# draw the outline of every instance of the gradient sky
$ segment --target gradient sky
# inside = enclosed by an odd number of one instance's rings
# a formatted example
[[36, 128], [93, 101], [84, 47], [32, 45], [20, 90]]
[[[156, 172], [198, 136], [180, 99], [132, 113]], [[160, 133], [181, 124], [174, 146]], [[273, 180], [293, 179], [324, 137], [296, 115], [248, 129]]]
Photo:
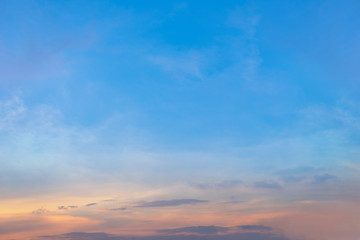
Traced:
[[231, 240], [360, 240], [360, 2], [356, 0], [335, 0], [179, 1], [112, 1], [28, 0], [10, 1], [2, 0], [0, 7], [0, 239], [91, 239], [132, 239]]

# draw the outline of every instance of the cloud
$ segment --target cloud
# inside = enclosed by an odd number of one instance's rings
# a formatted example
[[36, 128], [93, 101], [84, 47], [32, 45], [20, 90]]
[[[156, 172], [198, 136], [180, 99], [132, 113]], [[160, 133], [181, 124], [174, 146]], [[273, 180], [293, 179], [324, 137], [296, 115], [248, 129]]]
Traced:
[[87, 204], [84, 206], [88, 207], [96, 205], [98, 203], [90, 203], [88, 204]]
[[173, 233], [171, 234], [180, 233], [188, 233], [207, 234], [213, 234], [226, 232], [230, 229], [226, 227], [212, 226], [190, 226], [192, 227], [187, 227], [171, 229], [162, 229], [157, 232], [162, 233]]
[[253, 39], [256, 33], [256, 28], [260, 21], [261, 17], [259, 14], [255, 14], [254, 10], [253, 8], [252, 10], [250, 6], [246, 6], [244, 7], [238, 8], [230, 12], [230, 13], [228, 17], [228, 25], [237, 28], [241, 29], [244, 33], [249, 39]]
[[166, 207], [170, 206], [189, 205], [194, 205], [200, 203], [204, 203], [208, 202], [210, 201], [206, 200], [188, 199], [175, 199], [171, 200], [160, 200], [156, 201], [142, 202], [135, 206], [138, 207]]
[[230, 231], [234, 232], [240, 230], [243, 234], [243, 232], [264, 231], [271, 231], [272, 229], [273, 228], [267, 226], [261, 225], [239, 225], [241, 226], [231, 227], [210, 226], [193, 226], [180, 228], [168, 229], [162, 229], [157, 232], [162, 233], [166, 233], [170, 234], [185, 233], [206, 234], [210, 234], [225, 233]]
[[337, 178], [335, 175], [328, 174], [326, 173], [327, 174], [318, 175], [314, 176], [314, 178], [312, 184], [321, 184], [326, 182], [330, 180], [333, 180]]
[[26, 108], [22, 99], [18, 96], [11, 96], [13, 97], [9, 99], [4, 101], [0, 101], [0, 131], [5, 131], [15, 129], [17, 124], [25, 117], [27, 109]]
[[278, 171], [277, 172], [277, 173], [282, 175], [297, 174], [305, 174], [318, 172], [324, 170], [323, 168], [317, 168], [310, 166], [298, 166], [298, 167], [286, 169]]
[[58, 210], [63, 210], [74, 209], [78, 207], [79, 206], [75, 206], [71, 205], [72, 206], [58, 206]]
[[92, 233], [80, 232], [70, 232], [72, 233], [68, 233], [57, 235], [40, 236], [41, 238], [46, 239], [59, 239], [78, 240], [82, 240], [86, 239], [93, 240], [98, 240], [105, 239], [103, 240], [110, 239], [121, 239], [119, 238], [115, 238], [115, 235], [105, 233], [101, 232]]
[[241, 233], [230, 234], [214, 235], [165, 235], [144, 236], [136, 237], [121, 236], [113, 235], [102, 232], [95, 233], [77, 232], [72, 232], [59, 235], [43, 236], [39, 237], [42, 239], [55, 239], [62, 240], [60, 239], [73, 240], [134, 240], [293, 240], [273, 233], [261, 233], [257, 232]]
[[108, 209], [108, 211], [123, 211], [127, 210], [127, 207], [119, 207], [121, 208], [116, 208]]
[[276, 182], [272, 181], [258, 181], [260, 182], [256, 182], [255, 181], [254, 186], [257, 188], [274, 189], [278, 189], [282, 187]]
[[46, 209], [42, 207], [43, 208], [40, 208], [36, 210], [32, 211], [32, 214], [39, 215], [43, 215], [48, 213], [50, 212]]
[[238, 226], [236, 227], [242, 230], [251, 231], [271, 231], [272, 229], [271, 227], [260, 225], [240, 225], [242, 226]]
[[284, 182], [289, 183], [293, 183], [300, 182], [307, 179], [311, 176], [316, 173], [318, 173], [324, 170], [323, 168], [316, 168], [309, 166], [299, 166], [299, 167], [281, 170], [276, 172], [275, 174], [279, 175], [279, 176]]
[[326, 169], [322, 168], [316, 168], [308, 166], [303, 166], [294, 168], [290, 169], [287, 169], [276, 172], [284, 182], [290, 183], [294, 183], [304, 181], [310, 182], [313, 184], [321, 184], [327, 182], [327, 181], [336, 179], [337, 177], [328, 173], [322, 173]]

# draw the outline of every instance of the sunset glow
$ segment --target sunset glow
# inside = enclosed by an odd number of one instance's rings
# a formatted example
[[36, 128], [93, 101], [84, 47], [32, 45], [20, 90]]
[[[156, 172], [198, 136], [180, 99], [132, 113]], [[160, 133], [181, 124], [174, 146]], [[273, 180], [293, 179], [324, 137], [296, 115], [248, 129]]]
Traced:
[[360, 240], [360, 234], [360, 27], [360, 2], [356, 0], [334, 1], [314, 1], [306, 0], [204, 1], [26, 0], [0, 1], [0, 240], [19, 240]]

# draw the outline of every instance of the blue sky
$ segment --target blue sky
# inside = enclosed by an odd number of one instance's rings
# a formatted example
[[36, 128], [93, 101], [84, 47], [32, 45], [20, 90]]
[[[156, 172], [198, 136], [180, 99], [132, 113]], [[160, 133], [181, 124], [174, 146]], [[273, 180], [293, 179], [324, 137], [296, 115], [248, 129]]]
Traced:
[[[118, 198], [117, 184], [121, 183], [133, 201], [198, 198], [214, 201], [235, 200], [240, 195], [230, 189], [241, 187], [247, 202], [254, 196], [270, 197], [272, 204], [290, 201], [347, 201], [360, 198], [356, 193], [359, 169], [360, 119], [359, 103], [360, 21], [360, 3], [356, 1], [211, 1], [207, 3], [196, 1], [4, 1], [0, 3], [0, 147], [2, 168], [0, 181], [4, 199], [66, 195], [89, 200], [91, 188], [101, 196]], [[41, 206], [30, 205], [35, 208], [63, 205], [45, 197]], [[106, 185], [107, 193], [102, 192], [101, 183]]]

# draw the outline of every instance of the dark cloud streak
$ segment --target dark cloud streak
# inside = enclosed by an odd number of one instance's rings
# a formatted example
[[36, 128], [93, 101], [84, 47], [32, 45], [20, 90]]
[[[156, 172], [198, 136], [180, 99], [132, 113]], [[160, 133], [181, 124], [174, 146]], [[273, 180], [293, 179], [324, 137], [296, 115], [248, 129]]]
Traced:
[[96, 205], [98, 203], [90, 203], [88, 204], [87, 204], [84, 206], [88, 207]]
[[120, 208], [116, 208], [108, 209], [108, 211], [124, 211], [128, 209], [126, 207], [122, 207]]
[[249, 231], [271, 231], [272, 229], [271, 227], [260, 225], [240, 225], [242, 226], [237, 226], [238, 229]]
[[173, 199], [171, 200], [163, 200], [153, 201], [143, 202], [137, 203], [139, 204], [134, 207], [139, 207], [143, 208], [148, 207], [166, 207], [184, 205], [194, 205], [199, 203], [203, 203], [210, 202], [207, 200], [187, 199]]
[[229, 228], [225, 227], [213, 226], [190, 226], [192, 227], [187, 227], [171, 229], [164, 229], [157, 231], [160, 233], [168, 233], [172, 234], [181, 233], [189, 233], [206, 234], [210, 234], [223, 233], [229, 231]]

